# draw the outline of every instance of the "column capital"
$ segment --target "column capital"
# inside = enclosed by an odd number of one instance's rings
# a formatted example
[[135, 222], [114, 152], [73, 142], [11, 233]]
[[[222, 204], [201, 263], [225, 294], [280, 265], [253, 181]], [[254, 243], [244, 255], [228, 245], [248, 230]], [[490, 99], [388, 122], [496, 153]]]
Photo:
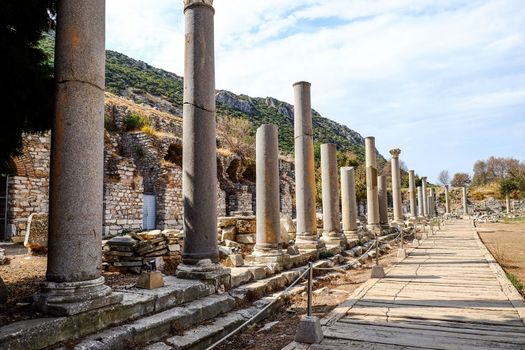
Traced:
[[423, 181], [426, 181], [428, 177], [426, 176], [425, 176], [421, 177], [422, 182]]
[[392, 149], [388, 152], [392, 155], [393, 158], [398, 158], [400, 153], [401, 153], [401, 150], [397, 148], [396, 149]]
[[195, 6], [206, 6], [214, 8], [213, 7], [213, 0], [183, 0], [184, 6], [184, 10], [185, 10], [190, 7]]

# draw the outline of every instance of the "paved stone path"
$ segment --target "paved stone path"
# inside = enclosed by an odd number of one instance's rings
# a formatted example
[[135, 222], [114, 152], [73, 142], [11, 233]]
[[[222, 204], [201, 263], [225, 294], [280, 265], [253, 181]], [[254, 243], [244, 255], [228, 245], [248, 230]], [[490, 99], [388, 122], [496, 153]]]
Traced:
[[320, 345], [289, 344], [286, 349], [429, 349], [525, 349], [525, 306], [521, 297], [506, 278], [504, 273], [481, 242], [468, 220], [457, 220], [423, 241], [421, 246], [410, 251], [408, 257], [388, 270], [386, 278], [368, 281], [349, 298], [322, 321], [325, 338]]

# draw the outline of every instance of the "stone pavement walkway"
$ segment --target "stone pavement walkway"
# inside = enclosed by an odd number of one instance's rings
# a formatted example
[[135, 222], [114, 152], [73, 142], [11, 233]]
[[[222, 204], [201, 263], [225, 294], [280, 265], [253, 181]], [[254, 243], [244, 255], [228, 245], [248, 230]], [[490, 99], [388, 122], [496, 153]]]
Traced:
[[386, 278], [369, 280], [348, 299], [322, 320], [324, 339], [321, 344], [308, 345], [291, 343], [285, 349], [445, 349], [525, 349], [525, 305], [522, 298], [506, 278], [503, 271], [480, 241], [469, 220], [456, 220], [422, 242], [421, 246], [410, 251], [408, 257], [387, 270]]

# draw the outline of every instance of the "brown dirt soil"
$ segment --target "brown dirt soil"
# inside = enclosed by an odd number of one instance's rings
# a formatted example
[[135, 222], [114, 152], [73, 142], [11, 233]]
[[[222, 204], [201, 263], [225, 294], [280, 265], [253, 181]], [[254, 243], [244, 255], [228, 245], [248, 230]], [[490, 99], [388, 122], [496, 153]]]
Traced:
[[[289, 304], [284, 306], [272, 315], [258, 323], [249, 326], [237, 334], [220, 344], [216, 349], [221, 350], [277, 350], [281, 349], [294, 340], [296, 330], [301, 317], [306, 314], [307, 299], [305, 295], [295, 295]], [[359, 269], [348, 270], [344, 275], [340, 275], [327, 281], [323, 281], [315, 286], [313, 297], [313, 315], [321, 318], [331, 312], [335, 307], [343, 302], [363, 283], [369, 279], [372, 263], [368, 262]], [[397, 247], [393, 246], [392, 251], [380, 259], [383, 266], [387, 267], [396, 262]], [[275, 321], [279, 322], [268, 330], [262, 330], [265, 324]], [[316, 290], [320, 292], [317, 296]]]
[[[45, 279], [47, 259], [46, 255], [40, 255], [18, 254], [11, 255], [7, 252], [8, 263], [4, 265], [0, 265], [0, 275], [4, 281], [8, 289], [8, 300], [6, 305], [0, 305], [0, 326], [21, 320], [39, 317], [39, 313], [35, 312], [28, 304], [31, 300], [32, 296], [38, 289], [39, 283]], [[138, 275], [103, 272], [107, 284], [112, 287], [120, 287], [135, 284], [138, 277]]]
[[523, 223], [487, 223], [479, 224], [480, 231], [479, 234], [483, 242], [500, 265], [506, 272], [514, 275], [521, 283], [525, 285], [525, 222]]

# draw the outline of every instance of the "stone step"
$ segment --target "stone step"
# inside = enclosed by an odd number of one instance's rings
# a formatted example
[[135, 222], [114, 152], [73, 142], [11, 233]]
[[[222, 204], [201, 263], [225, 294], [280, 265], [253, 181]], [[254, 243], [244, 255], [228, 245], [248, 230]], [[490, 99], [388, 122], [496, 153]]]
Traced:
[[120, 303], [67, 317], [45, 317], [21, 321], [0, 327], [0, 343], [3, 348], [15, 350], [21, 349], [25, 350], [38, 349], [51, 346], [58, 343], [80, 338], [112, 326], [126, 322], [185, 303], [211, 295], [215, 292], [213, 287], [199, 281], [178, 279], [172, 276], [164, 276], [165, 286], [154, 290], [131, 288], [116, 290], [114, 294], [122, 294], [123, 298]]
[[147, 317], [142, 318], [125, 325], [110, 328], [89, 337], [77, 344], [74, 349], [79, 350], [90, 350], [95, 349], [99, 350], [108, 349], [116, 350], [132, 348], [137, 345], [160, 339], [167, 334], [188, 329], [196, 325], [232, 310], [236, 305], [235, 299], [225, 292], [224, 294], [210, 296], [179, 306], [164, 311]]

